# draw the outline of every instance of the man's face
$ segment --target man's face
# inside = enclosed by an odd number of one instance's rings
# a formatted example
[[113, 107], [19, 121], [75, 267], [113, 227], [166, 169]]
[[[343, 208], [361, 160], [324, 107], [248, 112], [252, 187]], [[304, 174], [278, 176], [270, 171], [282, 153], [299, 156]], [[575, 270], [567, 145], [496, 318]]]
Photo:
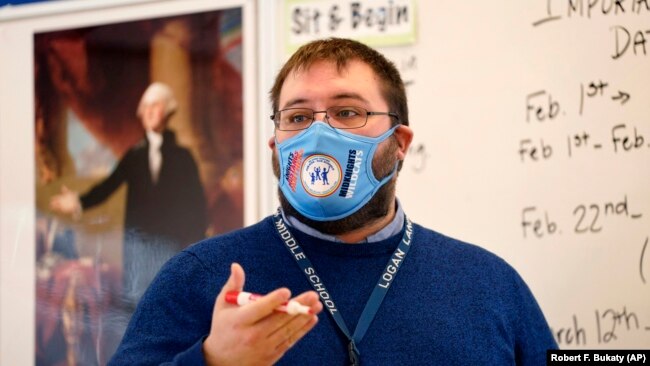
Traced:
[[[322, 61], [315, 63], [305, 70], [291, 72], [287, 77], [282, 87], [278, 105], [279, 110], [290, 108], [309, 108], [313, 110], [320, 111], [333, 106], [355, 106], [364, 108], [369, 111], [388, 112], [388, 106], [381, 93], [379, 79], [368, 65], [360, 61], [354, 60], [348, 63], [347, 67], [339, 71], [334, 63]], [[364, 127], [347, 131], [360, 135], [372, 137], [378, 136], [389, 129], [391, 125], [391, 119], [387, 116], [371, 116]], [[300, 131], [276, 131], [276, 137], [279, 143], [295, 135]], [[325, 121], [324, 113], [315, 115], [317, 120]]]
[[146, 130], [150, 130], [156, 132], [162, 132], [165, 127], [165, 113], [166, 105], [163, 100], [159, 100], [143, 104], [141, 117], [143, 126]]
[[[319, 111], [334, 106], [359, 106], [369, 111], [388, 112], [388, 106], [381, 94], [379, 80], [370, 67], [359, 61], [351, 61], [340, 73], [333, 62], [319, 62], [312, 65], [309, 69], [290, 73], [283, 85], [280, 95], [279, 109], [304, 107]], [[327, 222], [314, 221], [300, 215], [288, 202], [279, 189], [280, 201], [285, 212], [298, 218], [319, 231], [331, 234], [341, 234], [358, 228], [375, 219], [385, 216], [394, 198], [395, 180], [383, 186], [365, 206], [354, 214], [339, 220]], [[398, 141], [392, 136], [380, 143], [373, 159], [373, 172], [378, 179], [388, 176], [394, 168], [397, 160]], [[375, 137], [387, 131], [391, 126], [390, 116], [373, 116], [368, 118], [367, 124], [360, 128], [347, 131], [364, 136]], [[279, 178], [280, 168], [274, 138], [269, 141], [269, 145], [273, 150], [273, 168], [275, 175]], [[281, 143], [299, 133], [294, 131], [276, 131], [276, 140]], [[316, 120], [324, 120], [324, 113], [316, 116]]]

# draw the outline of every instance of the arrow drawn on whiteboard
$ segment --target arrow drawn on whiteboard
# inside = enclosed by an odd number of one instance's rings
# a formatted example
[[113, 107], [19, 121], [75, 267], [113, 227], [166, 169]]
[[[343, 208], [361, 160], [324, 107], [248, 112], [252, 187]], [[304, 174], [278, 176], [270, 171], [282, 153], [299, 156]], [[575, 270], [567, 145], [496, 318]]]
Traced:
[[625, 104], [630, 98], [630, 94], [627, 93], [619, 90], [618, 95], [615, 95], [610, 98], [615, 101], [620, 99], [621, 100], [621, 104]]
[[647, 237], [642, 249], [640, 261], [640, 273], [642, 281], [645, 285], [646, 281], [643, 272], [643, 265], [645, 253], [646, 249], [648, 245], [648, 237]]

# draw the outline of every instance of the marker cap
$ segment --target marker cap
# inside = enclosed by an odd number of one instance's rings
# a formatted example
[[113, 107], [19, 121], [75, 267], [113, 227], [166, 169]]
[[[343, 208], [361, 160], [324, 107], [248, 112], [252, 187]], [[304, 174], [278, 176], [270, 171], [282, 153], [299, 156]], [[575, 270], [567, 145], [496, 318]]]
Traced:
[[228, 303], [234, 304], [238, 304], [238, 301], [239, 291], [228, 291], [225, 296], [225, 301]]

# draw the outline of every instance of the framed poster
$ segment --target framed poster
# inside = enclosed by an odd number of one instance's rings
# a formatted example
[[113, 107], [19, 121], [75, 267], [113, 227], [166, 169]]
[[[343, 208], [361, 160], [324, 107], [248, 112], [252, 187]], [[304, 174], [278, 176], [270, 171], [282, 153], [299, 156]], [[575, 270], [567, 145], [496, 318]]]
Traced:
[[206, 237], [239, 228], [257, 217], [256, 177], [257, 139], [253, 123], [256, 113], [254, 100], [255, 92], [253, 5], [251, 1], [169, 1], [69, 1], [36, 5], [11, 16], [0, 14], [0, 53], [12, 56], [1, 59], [0, 123], [0, 364], [105, 364], [117, 347], [134, 306], [163, 263], [186, 246]]

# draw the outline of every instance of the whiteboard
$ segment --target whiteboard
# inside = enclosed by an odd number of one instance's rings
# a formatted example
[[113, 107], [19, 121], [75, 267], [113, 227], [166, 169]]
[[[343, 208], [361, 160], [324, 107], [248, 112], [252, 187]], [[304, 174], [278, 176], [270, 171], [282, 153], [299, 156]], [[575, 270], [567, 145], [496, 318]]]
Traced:
[[[650, 6], [643, 1], [581, 0], [542, 0], [470, 1], [439, 0], [415, 2], [416, 42], [399, 46], [375, 46], [394, 61], [407, 85], [411, 126], [416, 134], [398, 181], [397, 194], [407, 214], [417, 223], [453, 237], [482, 246], [505, 259], [521, 274], [538, 300], [560, 346], [567, 349], [650, 348], [650, 154]], [[383, 0], [349, 1], [316, 0], [306, 1], [284, 1], [285, 11], [277, 10], [279, 24], [278, 49], [283, 49], [292, 37], [286, 35], [297, 25], [285, 8], [299, 5], [310, 10], [313, 30], [317, 19], [327, 22], [329, 9], [337, 5], [338, 16], [351, 18], [351, 8], [373, 9], [376, 23], [365, 25], [378, 31], [377, 14], [411, 2]], [[367, 40], [366, 28], [363, 34], [311, 34], [312, 39], [333, 35]]]
[[419, 1], [418, 6], [418, 41], [412, 45], [381, 49], [398, 65], [407, 84], [411, 125], [415, 132], [414, 143], [398, 182], [398, 196], [413, 221], [453, 237], [483, 246], [507, 260], [521, 274], [537, 298], [562, 348], [650, 348], [650, 141], [650, 8], [637, 2], [591, 1]]

